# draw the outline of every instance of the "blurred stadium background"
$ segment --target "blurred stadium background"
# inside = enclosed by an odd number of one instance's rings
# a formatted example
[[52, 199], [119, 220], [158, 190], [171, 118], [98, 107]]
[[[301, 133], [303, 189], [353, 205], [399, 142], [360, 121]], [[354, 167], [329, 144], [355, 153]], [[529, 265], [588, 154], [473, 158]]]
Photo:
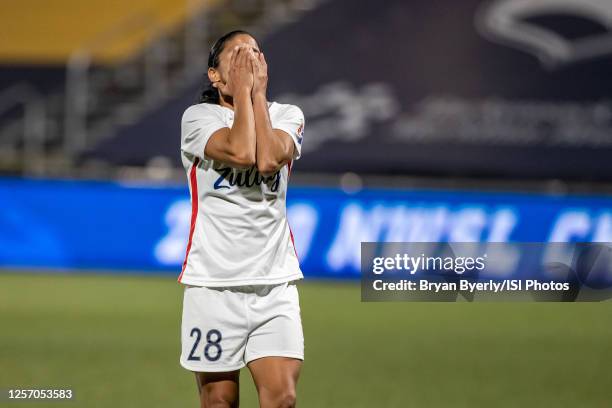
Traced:
[[[301, 288], [307, 359], [300, 385], [300, 407], [611, 406], [609, 365], [612, 361], [611, 304], [495, 304], [361, 303], [359, 289], [359, 242], [368, 241], [612, 242], [612, 2], [599, 0], [385, 0], [141, 0], [123, 1], [25, 0], [2, 4], [0, 51], [0, 387], [73, 387], [77, 400], [54, 407], [158, 407], [198, 405], [193, 377], [178, 366], [181, 287], [175, 282], [185, 250], [191, 208], [179, 153], [180, 117], [202, 88], [209, 46], [222, 33], [239, 27], [251, 31], [260, 42], [270, 65], [269, 99], [301, 106], [306, 116], [304, 154], [293, 169], [288, 198], [288, 214], [306, 279]], [[255, 391], [244, 375], [243, 406], [256, 406]]]

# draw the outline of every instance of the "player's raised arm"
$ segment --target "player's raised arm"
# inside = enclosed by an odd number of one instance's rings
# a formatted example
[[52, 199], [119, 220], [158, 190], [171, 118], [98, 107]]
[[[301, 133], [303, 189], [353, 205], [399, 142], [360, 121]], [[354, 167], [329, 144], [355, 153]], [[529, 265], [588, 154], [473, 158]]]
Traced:
[[274, 173], [291, 160], [294, 154], [294, 144], [290, 136], [285, 131], [278, 129], [273, 129], [271, 123], [268, 109], [266, 93], [267, 91], [267, 65], [263, 53], [258, 53], [252, 57], [252, 61], [254, 77], [254, 84], [252, 90], [253, 107], [255, 120], [256, 141], [256, 162], [258, 171], [264, 175], [268, 175]]
[[232, 128], [222, 128], [212, 134], [205, 148], [205, 154], [213, 159], [226, 163], [234, 167], [249, 167], [255, 164], [256, 158], [256, 144], [255, 123], [251, 96], [253, 84], [252, 51], [247, 45], [241, 45], [234, 49], [231, 57], [228, 80], [225, 84], [218, 80], [213, 80], [213, 86], [221, 90], [224, 94], [233, 96], [234, 119]]
[[[297, 159], [300, 153], [303, 129], [303, 114], [297, 106], [273, 103], [268, 106], [265, 96], [265, 72], [258, 71], [260, 77], [254, 90], [254, 54], [259, 54], [259, 44], [249, 33], [237, 30], [223, 35], [212, 45], [208, 60], [208, 78], [215, 88], [205, 87], [198, 102], [185, 111], [181, 124], [181, 150], [191, 198], [191, 218], [186, 253], [178, 281], [185, 285], [181, 326], [181, 365], [196, 375], [201, 407], [239, 407], [240, 369], [247, 366], [257, 387], [260, 407], [295, 407], [297, 382], [305, 354], [297, 282], [303, 278], [287, 217], [286, 201], [289, 165], [271, 177], [263, 177], [253, 164], [257, 161], [259, 170], [268, 173], [289, 158]], [[213, 158], [250, 167], [245, 171], [205, 162], [204, 152]], [[271, 124], [289, 135], [274, 135]], [[234, 46], [246, 47], [234, 56]], [[291, 138], [295, 144], [295, 150], [290, 146]], [[287, 140], [278, 144], [274, 139]]]

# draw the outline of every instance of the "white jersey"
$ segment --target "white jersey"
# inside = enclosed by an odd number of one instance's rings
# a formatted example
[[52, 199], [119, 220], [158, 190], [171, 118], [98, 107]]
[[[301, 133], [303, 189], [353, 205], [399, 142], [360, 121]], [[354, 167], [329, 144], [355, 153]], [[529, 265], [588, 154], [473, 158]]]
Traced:
[[[292, 162], [282, 168], [275, 175], [264, 177], [258, 172], [256, 166], [246, 169], [233, 168], [204, 155], [205, 147], [211, 135], [220, 128], [232, 128], [234, 113], [232, 109], [214, 104], [201, 103], [190, 107], [183, 113], [181, 145], [182, 161], [187, 173], [192, 205], [191, 223], [185, 259], [178, 281], [184, 284], [209, 287], [275, 284], [303, 278], [293, 242], [293, 236], [286, 217], [286, 201], [287, 185]], [[293, 160], [300, 158], [304, 124], [304, 115], [297, 106], [273, 102], [268, 104], [272, 127], [284, 131], [290, 135], [295, 145]]]

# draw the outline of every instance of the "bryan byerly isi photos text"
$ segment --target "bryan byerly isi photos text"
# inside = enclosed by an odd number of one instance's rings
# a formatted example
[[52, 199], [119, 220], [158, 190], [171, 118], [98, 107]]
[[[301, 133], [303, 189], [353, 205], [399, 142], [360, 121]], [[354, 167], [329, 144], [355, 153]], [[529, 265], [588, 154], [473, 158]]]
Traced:
[[[494, 292], [512, 292], [525, 290], [530, 291], [567, 291], [571, 288], [568, 282], [545, 282], [535, 279], [513, 279], [491, 280], [475, 282], [471, 279], [460, 279], [455, 282], [433, 282], [427, 279], [411, 280], [403, 279], [388, 282], [382, 279], [375, 279], [372, 283], [373, 289], [377, 291], [423, 291], [432, 292], [455, 291], [459, 290], [473, 292], [479, 291]], [[452, 271], [459, 275], [472, 271], [483, 271], [486, 266], [486, 254], [481, 257], [427, 257], [423, 254], [417, 257], [413, 257], [406, 254], [398, 254], [394, 257], [377, 257], [372, 260], [372, 274], [381, 275], [386, 271], [404, 271], [413, 276], [417, 271], [432, 272], [447, 272]]]

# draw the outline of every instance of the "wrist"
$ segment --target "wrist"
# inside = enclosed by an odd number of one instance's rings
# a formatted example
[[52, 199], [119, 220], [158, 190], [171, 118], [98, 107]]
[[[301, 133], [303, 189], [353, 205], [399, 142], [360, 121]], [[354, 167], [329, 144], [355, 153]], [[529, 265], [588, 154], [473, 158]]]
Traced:
[[256, 89], [254, 88], [252, 92], [252, 97], [254, 101], [260, 99], [264, 101], [267, 101], [266, 93], [265, 89]]
[[251, 89], [250, 89], [247, 87], [242, 87], [237, 90], [235, 95], [233, 96], [238, 99], [243, 98], [250, 98], [251, 96]]

